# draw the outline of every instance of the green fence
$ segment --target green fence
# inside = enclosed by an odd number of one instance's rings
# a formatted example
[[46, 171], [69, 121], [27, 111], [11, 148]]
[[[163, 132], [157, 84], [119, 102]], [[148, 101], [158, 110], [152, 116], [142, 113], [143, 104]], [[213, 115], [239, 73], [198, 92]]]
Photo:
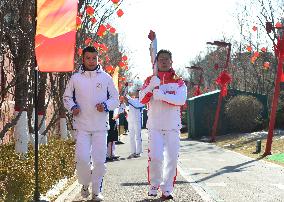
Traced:
[[[201, 94], [203, 95], [193, 97], [187, 100], [188, 112], [188, 118], [187, 116], [188, 124], [188, 137], [195, 139], [199, 139], [205, 136], [209, 137], [211, 134], [213, 124], [220, 90], [216, 90], [209, 93]], [[225, 104], [231, 97], [239, 95], [251, 95], [255, 97], [262, 103], [264, 108], [262, 114], [262, 116], [265, 120], [268, 116], [267, 97], [268, 96], [259, 94], [242, 91], [233, 89], [228, 89], [228, 95], [223, 99], [218, 123], [217, 131], [217, 135], [222, 135], [227, 134], [233, 132], [229, 127], [228, 122], [223, 115], [224, 113], [224, 108]]]

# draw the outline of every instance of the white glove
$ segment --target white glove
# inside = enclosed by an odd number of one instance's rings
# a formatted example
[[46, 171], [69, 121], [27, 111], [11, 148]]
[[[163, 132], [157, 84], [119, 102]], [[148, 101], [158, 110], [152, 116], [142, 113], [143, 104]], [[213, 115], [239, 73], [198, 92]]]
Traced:
[[156, 76], [152, 76], [151, 80], [150, 78], [149, 89], [154, 90], [152, 89], [156, 89], [154, 88], [160, 85], [160, 79]]
[[156, 100], [163, 100], [165, 95], [165, 94], [162, 90], [158, 89], [154, 89], [153, 92], [153, 99]]

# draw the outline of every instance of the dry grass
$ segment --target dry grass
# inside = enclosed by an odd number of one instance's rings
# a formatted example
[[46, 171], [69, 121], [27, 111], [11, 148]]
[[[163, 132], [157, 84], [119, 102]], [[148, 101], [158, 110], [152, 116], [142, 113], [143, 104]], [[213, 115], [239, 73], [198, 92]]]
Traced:
[[[256, 159], [261, 157], [265, 150], [266, 144], [266, 137], [262, 138], [256, 137], [250, 137], [249, 138], [247, 134], [238, 134], [234, 135], [230, 135], [222, 136], [217, 137], [217, 141], [215, 144], [220, 147], [231, 150]], [[274, 136], [272, 146], [272, 154], [284, 153], [284, 137], [280, 138], [280, 136]], [[256, 142], [257, 140], [261, 140], [261, 151], [259, 154], [255, 154], [256, 148]], [[284, 166], [284, 163], [275, 161], [272, 161], [267, 158], [268, 156], [262, 159], [276, 164], [278, 164]], [[188, 135], [187, 133], [182, 133], [181, 135], [181, 139], [185, 139], [189, 136]]]

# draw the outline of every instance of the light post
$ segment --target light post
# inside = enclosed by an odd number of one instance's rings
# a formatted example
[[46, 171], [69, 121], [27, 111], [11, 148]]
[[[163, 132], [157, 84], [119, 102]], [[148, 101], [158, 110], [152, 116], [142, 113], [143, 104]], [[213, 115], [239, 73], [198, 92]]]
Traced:
[[[216, 109], [214, 121], [212, 129], [210, 142], [216, 142], [216, 131], [217, 129], [220, 112], [222, 100], [223, 95], [224, 97], [224, 92], [222, 91], [226, 90], [226, 84], [225, 82], [222, 86], [221, 84], [221, 90], [218, 97], [217, 109]], [[212, 42], [207, 42], [207, 44], [214, 45], [220, 47], [226, 47], [227, 49], [227, 56], [225, 66], [220, 68], [224, 68], [224, 70], [221, 74], [221, 76], [226, 74], [226, 71], [228, 67], [230, 57], [231, 47], [231, 43], [224, 42], [220, 41], [216, 41]], [[226, 80], [228, 80], [227, 78]], [[222, 74], [223, 73], [225, 74]]]
[[267, 139], [265, 151], [263, 155], [264, 156], [271, 155], [271, 150], [273, 137], [273, 133], [275, 124], [276, 114], [278, 102], [280, 92], [280, 88], [281, 76], [283, 75], [283, 71], [284, 51], [284, 42], [283, 31], [284, 33], [283, 27], [284, 19], [282, 19], [282, 27], [274, 27], [271, 22], [267, 22], [266, 25], [266, 29], [267, 33], [271, 33], [272, 29], [275, 35], [275, 29], [279, 29], [277, 46], [274, 43], [275, 54], [278, 60], [278, 65], [277, 72], [275, 80], [275, 84], [273, 97], [270, 115], [269, 126], [268, 134]]

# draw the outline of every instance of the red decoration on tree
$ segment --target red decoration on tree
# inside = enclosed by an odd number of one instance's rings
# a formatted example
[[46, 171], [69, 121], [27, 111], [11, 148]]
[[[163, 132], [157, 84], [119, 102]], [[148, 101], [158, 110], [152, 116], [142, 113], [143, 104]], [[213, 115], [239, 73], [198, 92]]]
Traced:
[[252, 50], [252, 48], [249, 44], [246, 48], [248, 52], [251, 52]]
[[94, 8], [91, 6], [86, 6], [86, 13], [90, 16], [92, 16], [94, 13]]
[[120, 61], [118, 65], [120, 66], [118, 67], [122, 67], [125, 66], [125, 63], [121, 61]]
[[100, 49], [105, 52], [108, 51], [108, 47], [104, 44], [102, 44], [104, 43], [100, 44]]
[[108, 63], [110, 60], [109, 56], [105, 56], [105, 61]]
[[254, 52], [253, 56], [255, 57], [259, 57], [259, 52], [257, 51], [255, 52]]
[[253, 56], [251, 59], [251, 63], [254, 64], [257, 58], [258, 57]]
[[216, 80], [216, 84], [218, 84], [221, 88], [221, 92], [220, 92], [222, 96], [226, 96], [227, 94], [227, 86], [232, 80], [232, 78], [230, 74], [225, 70], [221, 72], [219, 76], [218, 76]]
[[277, 22], [275, 26], [278, 30], [279, 29], [282, 28], [282, 24], [279, 22]]
[[123, 10], [121, 9], [120, 8], [117, 12], [117, 16], [120, 17], [124, 14]]
[[105, 67], [105, 70], [108, 72], [112, 72], [115, 68], [111, 65], [109, 65]]
[[128, 59], [127, 56], [124, 55], [122, 58], [123, 61], [126, 61]]
[[195, 87], [194, 96], [198, 96], [202, 94], [200, 88], [200, 86], [198, 85], [196, 86]]
[[77, 28], [81, 26], [82, 22], [81, 18], [78, 16], [76, 18], [76, 22]]
[[115, 4], [119, 3], [120, 0], [110, 0]]
[[268, 62], [264, 62], [263, 66], [265, 70], [266, 68], [266, 70], [269, 69], [270, 65], [270, 63]]
[[107, 22], [106, 28], [109, 29], [111, 28], [111, 25], [108, 23]]
[[94, 16], [92, 19], [91, 17], [91, 21], [94, 25], [97, 21], [95, 17]]
[[114, 34], [116, 31], [116, 29], [112, 27], [109, 29], [110, 33]]
[[100, 25], [99, 29], [98, 27], [97, 35], [101, 37], [101, 35], [102, 37], [107, 29], [103, 24], [101, 25]]
[[257, 27], [255, 26], [253, 26], [252, 30], [255, 31], [257, 31]]
[[79, 56], [81, 56], [83, 52], [82, 48], [78, 48], [78, 51], [77, 52]]
[[267, 49], [264, 47], [262, 47], [261, 50], [263, 52], [267, 52]]
[[217, 63], [214, 65], [214, 69], [217, 70], [219, 69], [219, 65]]
[[89, 45], [89, 42], [90, 44], [92, 40], [89, 36], [85, 41], [85, 43], [84, 41], [85, 45]]
[[97, 50], [100, 46], [101, 45], [97, 42], [94, 42], [93, 45]]

